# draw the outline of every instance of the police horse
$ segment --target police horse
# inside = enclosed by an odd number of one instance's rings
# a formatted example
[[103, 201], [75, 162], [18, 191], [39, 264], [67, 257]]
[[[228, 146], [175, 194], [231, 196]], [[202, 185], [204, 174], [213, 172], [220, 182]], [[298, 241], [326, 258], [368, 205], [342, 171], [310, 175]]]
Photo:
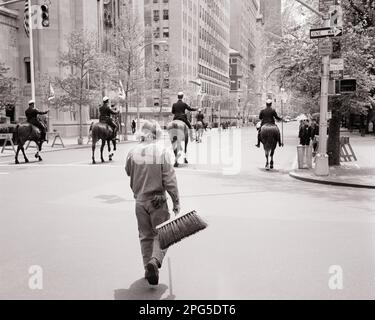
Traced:
[[184, 143], [185, 148], [184, 149], [185, 156], [184, 161], [185, 164], [188, 164], [187, 155], [187, 149], [189, 141], [189, 129], [186, 124], [182, 121], [178, 120], [173, 120], [172, 122], [167, 125], [167, 129], [173, 149], [175, 156], [175, 162], [174, 167], [179, 167], [179, 165], [178, 161], [181, 156], [182, 147], [182, 143]]
[[90, 129], [90, 133], [92, 138], [92, 163], [96, 165], [95, 155], [96, 145], [99, 140], [103, 141], [100, 150], [101, 158], [101, 162], [103, 163], [105, 162], [104, 158], [103, 153], [106, 143], [108, 144], [109, 161], [113, 161], [114, 154], [111, 149], [111, 142], [113, 143], [114, 151], [118, 150], [117, 149], [117, 145], [113, 130], [108, 124], [101, 122], [91, 125]]
[[264, 148], [265, 154], [267, 160], [266, 165], [265, 167], [267, 171], [274, 169], [274, 161], [273, 157], [274, 157], [275, 150], [277, 146], [280, 134], [279, 128], [278, 128], [276, 124], [266, 124], [262, 126], [260, 134], [260, 138]]
[[[30, 162], [26, 155], [24, 146], [27, 141], [35, 142], [37, 146], [37, 154], [36, 152], [35, 157], [39, 162], [44, 161], [40, 155], [44, 141], [41, 140], [41, 133], [40, 129], [35, 126], [31, 124], [26, 122], [27, 123], [17, 124], [14, 135], [15, 139], [15, 143], [17, 144], [17, 149], [15, 157], [15, 164], [19, 164], [18, 156], [20, 151], [22, 151], [24, 158], [26, 164]], [[46, 123], [45, 118], [41, 117], [40, 119], [45, 125]]]
[[198, 143], [202, 143], [202, 139], [204, 132], [205, 128], [204, 130], [204, 125], [202, 121], [198, 121], [195, 126], [196, 132], [196, 140]]

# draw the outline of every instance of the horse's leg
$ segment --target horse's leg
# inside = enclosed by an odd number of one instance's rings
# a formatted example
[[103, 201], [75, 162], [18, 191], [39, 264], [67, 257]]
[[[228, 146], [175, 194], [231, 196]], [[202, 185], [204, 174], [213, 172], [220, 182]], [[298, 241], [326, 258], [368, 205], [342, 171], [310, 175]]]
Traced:
[[95, 164], [96, 164], [95, 155], [96, 144], [97, 142], [95, 138], [92, 138], [92, 163]]
[[115, 138], [112, 142], [113, 142], [114, 151], [117, 151], [117, 142]]
[[27, 157], [25, 151], [23, 143], [21, 146], [21, 150], [22, 152], [26, 163], [29, 163], [29, 161]]
[[102, 140], [101, 151], [100, 149], [101, 153], [101, 162], [103, 163], [105, 162], [104, 158], [103, 153], [105, 147], [106, 141], [104, 140]]
[[266, 166], [265, 166], [268, 171], [269, 169], [269, 155], [270, 151], [268, 149], [265, 153], [267, 162], [266, 161]]
[[17, 149], [15, 157], [15, 164], [19, 164], [19, 160], [18, 159], [19, 153], [21, 149], [20, 142], [17, 147]]
[[271, 156], [270, 169], [274, 169], [274, 157], [275, 149], [272, 149], [271, 154]]
[[177, 137], [173, 137], [172, 142], [171, 140], [172, 144], [173, 150], [175, 157], [175, 162], [174, 166], [175, 168], [179, 167], [178, 158], [179, 160], [179, 142]]
[[39, 161], [43, 161], [42, 157], [40, 155], [41, 150], [42, 152], [42, 147], [43, 143], [41, 140], [38, 144], [37, 142], [38, 150], [37, 155], [38, 155], [37, 157]]
[[107, 141], [108, 147], [109, 157], [109, 161], [112, 161], [113, 155], [113, 153], [111, 153], [111, 140], [109, 140]]
[[185, 156], [184, 163], [187, 164], [189, 163], [187, 159], [187, 153], [189, 138], [188, 134], [185, 138], [185, 150], [184, 148]]

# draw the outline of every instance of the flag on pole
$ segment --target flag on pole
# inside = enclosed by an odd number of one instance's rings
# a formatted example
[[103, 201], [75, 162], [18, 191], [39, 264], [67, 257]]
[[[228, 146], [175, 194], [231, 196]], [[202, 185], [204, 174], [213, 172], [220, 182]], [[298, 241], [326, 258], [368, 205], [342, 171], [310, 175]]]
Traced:
[[27, 36], [28, 38], [29, 36], [29, 12], [30, 14], [29, 5], [29, 0], [25, 0], [24, 17], [24, 26], [25, 32]]
[[48, 101], [51, 101], [55, 99], [55, 93], [51, 83], [50, 82], [49, 93]]
[[121, 79], [119, 82], [120, 87], [119, 90], [119, 98], [121, 99], [125, 99], [125, 93]]

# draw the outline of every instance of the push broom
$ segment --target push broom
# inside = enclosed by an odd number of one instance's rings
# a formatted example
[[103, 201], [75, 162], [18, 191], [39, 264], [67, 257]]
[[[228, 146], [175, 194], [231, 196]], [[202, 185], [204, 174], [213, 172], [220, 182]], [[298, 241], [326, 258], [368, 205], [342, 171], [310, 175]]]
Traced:
[[186, 238], [200, 231], [205, 229], [208, 225], [201, 217], [200, 218], [195, 210], [186, 214], [175, 217], [156, 227], [158, 234], [161, 249], [164, 250]]

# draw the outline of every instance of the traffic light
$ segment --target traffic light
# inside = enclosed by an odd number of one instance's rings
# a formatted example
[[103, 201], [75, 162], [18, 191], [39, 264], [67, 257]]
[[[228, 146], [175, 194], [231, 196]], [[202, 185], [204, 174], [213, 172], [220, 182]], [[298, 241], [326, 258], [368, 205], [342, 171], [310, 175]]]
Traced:
[[49, 9], [48, 5], [41, 5], [41, 10], [42, 26], [44, 28], [46, 28], [50, 26], [49, 17]]
[[344, 79], [340, 81], [340, 93], [344, 94], [347, 93], [352, 93], [356, 92], [357, 88], [357, 84], [356, 79]]

